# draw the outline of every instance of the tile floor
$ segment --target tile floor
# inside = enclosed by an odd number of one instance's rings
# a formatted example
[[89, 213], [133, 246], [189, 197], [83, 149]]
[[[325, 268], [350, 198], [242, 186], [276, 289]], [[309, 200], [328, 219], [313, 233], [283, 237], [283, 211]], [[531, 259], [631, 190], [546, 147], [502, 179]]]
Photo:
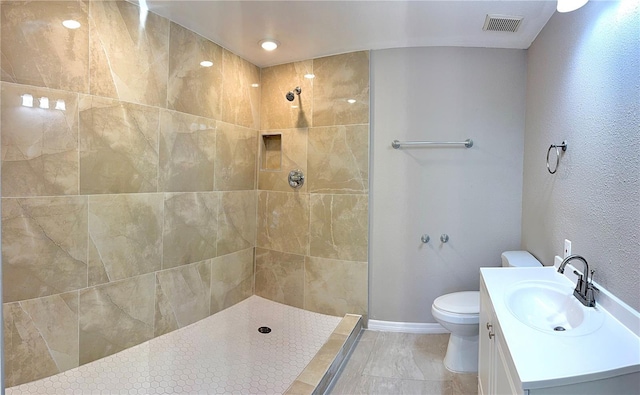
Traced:
[[[78, 394], [82, 395], [107, 394], [222, 394], [282, 394], [302, 371], [325, 342], [342, 318], [319, 314], [272, 302], [253, 295], [244, 301], [194, 324], [110, 356], [48, 378], [6, 389], [6, 395], [29, 394]], [[260, 334], [257, 328], [261, 326], [269, 326], [273, 331], [269, 334]]]
[[477, 374], [454, 374], [444, 367], [442, 361], [446, 352], [449, 334], [426, 335], [368, 331], [363, 331], [337, 378], [329, 389], [328, 394], [417, 394], [460, 395], [477, 394]]

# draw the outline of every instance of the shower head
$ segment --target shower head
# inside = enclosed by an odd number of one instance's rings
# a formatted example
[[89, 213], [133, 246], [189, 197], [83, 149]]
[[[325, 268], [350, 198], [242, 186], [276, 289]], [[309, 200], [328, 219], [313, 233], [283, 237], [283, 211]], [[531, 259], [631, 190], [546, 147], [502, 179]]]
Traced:
[[295, 97], [294, 94], [299, 95], [301, 94], [301, 89], [300, 87], [296, 87], [293, 91], [289, 91], [286, 95], [286, 99], [291, 102], [293, 101]]

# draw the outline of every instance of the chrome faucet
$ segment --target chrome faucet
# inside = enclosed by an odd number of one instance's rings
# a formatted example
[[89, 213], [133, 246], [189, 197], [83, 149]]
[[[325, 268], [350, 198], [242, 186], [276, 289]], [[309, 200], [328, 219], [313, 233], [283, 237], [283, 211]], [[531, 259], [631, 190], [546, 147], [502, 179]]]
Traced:
[[591, 273], [591, 282], [593, 279], [594, 270], [589, 271], [589, 267], [585, 258], [579, 255], [570, 255], [562, 261], [558, 269], [558, 273], [564, 273], [565, 266], [572, 260], [578, 260], [582, 262], [584, 266], [584, 275], [580, 275], [576, 270], [574, 274], [578, 275], [578, 280], [575, 288], [573, 294], [582, 304], [588, 307], [595, 307], [595, 296], [600, 292], [589, 280], [589, 273]]

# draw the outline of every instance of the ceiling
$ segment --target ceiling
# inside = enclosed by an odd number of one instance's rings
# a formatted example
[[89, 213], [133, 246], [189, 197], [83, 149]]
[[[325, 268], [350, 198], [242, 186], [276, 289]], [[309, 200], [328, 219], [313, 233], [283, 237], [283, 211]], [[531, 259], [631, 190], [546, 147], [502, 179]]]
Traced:
[[[149, 9], [213, 41], [261, 67], [361, 50], [427, 46], [453, 46], [527, 49], [555, 11], [556, 0], [523, 1], [453, 0], [443, 1], [421, 0], [407, 1], [398, 0], [390, 1], [303, 1], [233, 1], [137, 0], [141, 4], [146, 3]], [[482, 31], [487, 14], [517, 15], [525, 17], [516, 33]], [[264, 38], [273, 38], [280, 42], [280, 47], [272, 52], [265, 52], [257, 43]]]

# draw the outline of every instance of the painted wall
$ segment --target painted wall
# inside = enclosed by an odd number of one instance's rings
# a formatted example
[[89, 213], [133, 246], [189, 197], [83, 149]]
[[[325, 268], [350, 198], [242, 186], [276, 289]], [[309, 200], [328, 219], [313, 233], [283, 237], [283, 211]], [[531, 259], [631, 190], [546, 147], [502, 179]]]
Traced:
[[[258, 174], [258, 206], [256, 264], [256, 294], [283, 303], [321, 313], [341, 316], [347, 313], [367, 314], [369, 138], [369, 52], [357, 52], [292, 63], [262, 69], [262, 92], [260, 144], [260, 164]], [[303, 186], [295, 191], [288, 185], [287, 176], [294, 168], [303, 170], [306, 178]], [[302, 93], [292, 102], [285, 100], [285, 94], [297, 86], [301, 87]], [[303, 77], [311, 73], [316, 76], [312, 79]], [[281, 142], [273, 144], [268, 142], [274, 139]]]
[[[553, 16], [528, 51], [527, 105], [525, 145], [522, 238], [522, 246], [547, 264], [552, 264], [554, 255], [561, 255], [565, 238], [571, 240], [573, 252], [584, 256], [595, 271], [595, 280], [636, 309], [640, 310], [640, 109], [640, 4], [636, 1], [591, 2], [575, 12]], [[550, 144], [557, 144], [566, 139], [569, 148], [561, 157], [557, 173], [553, 176], [547, 172], [545, 161], [546, 151]]]
[[[520, 238], [526, 73], [525, 50], [511, 50], [457, 48], [414, 48], [377, 51], [372, 52], [372, 160], [370, 247], [370, 318], [384, 321], [434, 323], [429, 309], [435, 298], [450, 291], [478, 290], [480, 266], [500, 266], [500, 252], [520, 248]], [[391, 149], [391, 140], [463, 141], [472, 138], [475, 144], [470, 149], [455, 147]], [[439, 239], [444, 232], [450, 236], [448, 244], [441, 243]], [[420, 238], [425, 233], [432, 237], [428, 244], [421, 243]]]
[[[2, 126], [2, 244], [5, 364], [7, 387], [48, 376], [114, 353], [196, 321], [250, 296], [253, 292], [256, 215], [256, 152], [261, 92], [250, 84], [259, 83], [260, 70], [232, 53], [153, 13], [141, 15], [137, 6], [127, 2], [5, 2], [0, 5], [2, 40], [1, 116]], [[82, 23], [78, 30], [67, 30], [60, 22], [71, 17]], [[21, 106], [24, 93], [33, 96], [34, 107]], [[40, 108], [43, 96], [49, 98], [49, 109]], [[200, 67], [201, 60], [212, 60], [213, 67]]]

